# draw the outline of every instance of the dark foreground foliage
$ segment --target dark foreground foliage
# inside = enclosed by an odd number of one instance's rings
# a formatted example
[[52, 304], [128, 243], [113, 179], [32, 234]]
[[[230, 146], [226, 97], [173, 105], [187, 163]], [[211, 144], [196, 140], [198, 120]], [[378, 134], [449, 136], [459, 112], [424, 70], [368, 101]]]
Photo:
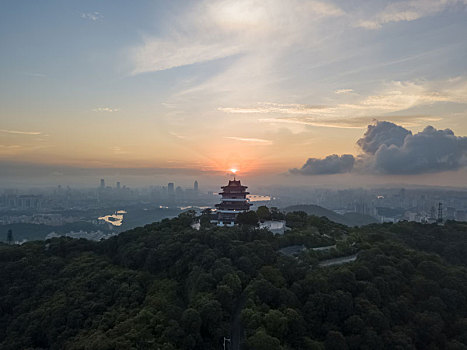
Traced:
[[[224, 335], [248, 349], [467, 349], [467, 290], [466, 247], [467, 225], [459, 223], [449, 223], [445, 226], [411, 224], [376, 225], [353, 229], [302, 213], [296, 213], [286, 218], [293, 230], [280, 237], [250, 225], [232, 228], [203, 227], [198, 231], [191, 229], [192, 216], [188, 214], [129, 231], [101, 243], [63, 238], [17, 246], [0, 245], [0, 349], [220, 349]], [[319, 267], [320, 259], [357, 252], [359, 256], [355, 262], [332, 267]], [[292, 244], [302, 244], [305, 249], [296, 257], [280, 254], [279, 249]], [[325, 254], [308, 248], [328, 244], [337, 246]]]

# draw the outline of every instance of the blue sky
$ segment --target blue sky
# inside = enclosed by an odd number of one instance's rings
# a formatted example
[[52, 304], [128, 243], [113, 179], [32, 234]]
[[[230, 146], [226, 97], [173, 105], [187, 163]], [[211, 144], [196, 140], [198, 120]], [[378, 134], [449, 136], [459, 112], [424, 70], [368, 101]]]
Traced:
[[[303, 165], [308, 158], [320, 159], [332, 154], [351, 154], [357, 157], [361, 151], [355, 144], [374, 119], [389, 121], [418, 133], [430, 124], [438, 129], [452, 128], [456, 136], [467, 136], [467, 0], [335, 1], [215, 0], [206, 1], [3, 1], [0, 5], [0, 139], [0, 161], [98, 168], [173, 168], [194, 169], [204, 172], [222, 172], [234, 166], [247, 173], [280, 174]], [[462, 169], [457, 171], [460, 185], [464, 174]]]

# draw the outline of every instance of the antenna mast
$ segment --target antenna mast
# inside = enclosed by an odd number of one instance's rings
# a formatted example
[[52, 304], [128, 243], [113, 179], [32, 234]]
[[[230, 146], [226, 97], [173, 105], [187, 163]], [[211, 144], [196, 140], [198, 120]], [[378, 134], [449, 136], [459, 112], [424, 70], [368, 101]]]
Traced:
[[439, 202], [438, 207], [438, 222], [443, 222], [443, 211], [442, 204], [443, 203]]

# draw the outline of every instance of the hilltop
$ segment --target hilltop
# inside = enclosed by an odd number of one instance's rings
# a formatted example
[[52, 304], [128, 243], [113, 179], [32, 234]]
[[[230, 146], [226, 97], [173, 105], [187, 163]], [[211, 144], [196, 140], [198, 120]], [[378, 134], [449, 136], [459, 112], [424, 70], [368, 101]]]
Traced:
[[[353, 228], [301, 212], [288, 213], [285, 218], [291, 230], [281, 236], [247, 225], [231, 228], [220, 228], [207, 225], [203, 219], [200, 231], [191, 229], [195, 214], [188, 212], [177, 217], [131, 230], [101, 242], [61, 238], [27, 243], [21, 246], [0, 245], [0, 349], [220, 349], [224, 337], [231, 337], [231, 349], [277, 350], [284, 349], [464, 349], [467, 345], [467, 260], [465, 252], [467, 245], [467, 224], [448, 222], [443, 226], [410, 223], [382, 224]], [[283, 254], [283, 247], [300, 246], [295, 255]], [[343, 261], [328, 267], [322, 263], [341, 256]]]
[[349, 226], [351, 227], [356, 226], [362, 226], [378, 222], [375, 218], [369, 215], [357, 213], [346, 213], [342, 215], [337, 213], [333, 211], [317, 205], [295, 205], [284, 208], [284, 212], [302, 211], [306, 212], [308, 215], [312, 215], [320, 217], [325, 217], [334, 222]]

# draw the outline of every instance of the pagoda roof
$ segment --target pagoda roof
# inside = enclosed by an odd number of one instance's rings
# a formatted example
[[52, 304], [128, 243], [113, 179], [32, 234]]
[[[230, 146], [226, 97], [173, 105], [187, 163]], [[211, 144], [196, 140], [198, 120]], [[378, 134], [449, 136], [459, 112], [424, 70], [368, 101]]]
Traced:
[[221, 187], [222, 189], [229, 188], [241, 188], [245, 189], [249, 187], [245, 186], [243, 186], [241, 185], [241, 181], [239, 180], [233, 179], [235, 180], [229, 180], [229, 182], [227, 186], [223, 186]]

